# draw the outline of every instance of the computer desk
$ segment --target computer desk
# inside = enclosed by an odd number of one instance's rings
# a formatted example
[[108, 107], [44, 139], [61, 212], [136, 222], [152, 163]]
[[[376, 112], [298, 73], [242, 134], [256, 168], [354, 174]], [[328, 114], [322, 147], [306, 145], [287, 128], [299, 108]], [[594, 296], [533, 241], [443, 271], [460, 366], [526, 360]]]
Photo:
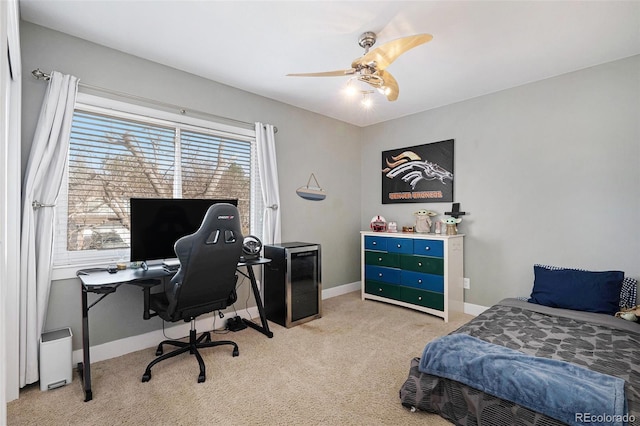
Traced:
[[[148, 289], [159, 284], [158, 280], [172, 276], [176, 273], [165, 271], [161, 264], [144, 269], [131, 269], [119, 270], [115, 273], [109, 273], [103, 268], [78, 270], [76, 274], [81, 281], [82, 295], [82, 335], [83, 361], [78, 364], [77, 368], [81, 378], [85, 395], [85, 403], [92, 399], [88, 312], [90, 308], [97, 304], [108, 295], [115, 292], [120, 285], [135, 285]], [[269, 329], [262, 300], [252, 266], [268, 264], [272, 259], [261, 258], [259, 259], [243, 261], [238, 263], [238, 273], [249, 278], [262, 324], [257, 324], [249, 319], [243, 318], [244, 323], [271, 338], [273, 334]], [[87, 293], [102, 295], [89, 306]], [[246, 267], [247, 274], [239, 268]], [[145, 297], [148, 297], [149, 291], [145, 291]]]

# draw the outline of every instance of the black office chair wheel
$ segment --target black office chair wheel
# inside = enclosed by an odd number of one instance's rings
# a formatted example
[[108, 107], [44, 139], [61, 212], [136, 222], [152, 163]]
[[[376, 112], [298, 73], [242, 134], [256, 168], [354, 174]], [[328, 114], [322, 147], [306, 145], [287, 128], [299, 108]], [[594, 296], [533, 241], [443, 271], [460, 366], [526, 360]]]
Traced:
[[149, 372], [147, 373], [145, 372], [142, 377], [142, 383], [150, 381], [151, 377], [151, 373]]
[[235, 357], [239, 356], [239, 349], [236, 347], [235, 347], [232, 353], [232, 356]]
[[203, 374], [202, 374], [198, 376], [198, 383], [202, 383], [205, 382], [206, 378], [207, 377]]

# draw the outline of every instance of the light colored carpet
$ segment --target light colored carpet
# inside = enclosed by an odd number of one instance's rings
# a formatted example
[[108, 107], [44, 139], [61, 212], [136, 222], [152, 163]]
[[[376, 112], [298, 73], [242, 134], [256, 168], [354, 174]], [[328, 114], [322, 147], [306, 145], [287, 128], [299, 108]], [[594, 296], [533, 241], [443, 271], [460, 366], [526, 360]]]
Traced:
[[447, 324], [436, 317], [388, 304], [361, 300], [359, 291], [323, 301], [323, 318], [288, 329], [269, 323], [275, 337], [271, 339], [251, 329], [225, 335], [213, 334], [212, 339], [230, 339], [239, 343], [240, 357], [232, 357], [230, 346], [205, 349], [201, 351], [207, 367], [206, 383], [197, 383], [198, 368], [195, 357], [185, 354], [158, 364], [152, 369], [152, 381], [142, 384], [141, 376], [146, 366], [155, 356], [155, 347], [92, 364], [94, 400], [84, 403], [80, 379], [76, 373], [72, 384], [43, 393], [37, 384], [21, 390], [19, 399], [6, 405], [8, 425], [206, 425], [210, 424], [241, 425], [445, 425], [450, 424], [438, 416], [422, 412], [413, 413], [401, 406], [398, 391], [408, 375], [410, 360], [421, 353], [426, 343], [436, 337], [447, 334], [472, 318], [467, 315], [459, 315]]

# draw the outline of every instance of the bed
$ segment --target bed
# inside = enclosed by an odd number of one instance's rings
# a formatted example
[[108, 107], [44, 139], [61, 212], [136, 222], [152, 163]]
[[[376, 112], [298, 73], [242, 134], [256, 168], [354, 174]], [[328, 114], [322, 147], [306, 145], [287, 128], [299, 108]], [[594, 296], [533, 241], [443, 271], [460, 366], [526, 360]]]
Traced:
[[[421, 357], [411, 360], [409, 375], [399, 392], [402, 405], [412, 410], [436, 413], [455, 424], [462, 425], [542, 425], [546, 426], [569, 424], [623, 424], [640, 425], [640, 324], [615, 317], [610, 309], [619, 310], [626, 306], [636, 306], [636, 281], [627, 277], [613, 287], [617, 293], [614, 307], [609, 300], [608, 312], [593, 312], [592, 306], [600, 304], [607, 296], [602, 293], [603, 282], [593, 284], [595, 299], [589, 300], [590, 289], [582, 287], [584, 277], [581, 270], [534, 265], [535, 279], [531, 298], [504, 299], [438, 342], [428, 343]], [[518, 397], [505, 396], [494, 389], [504, 387], [493, 380], [470, 382], [456, 370], [454, 374], [428, 371], [428, 363], [441, 362], [461, 356], [460, 367], [469, 366], [467, 346], [451, 347], [449, 352], [441, 351], [444, 343], [451, 344], [455, 339], [467, 343], [478, 342], [486, 352], [493, 350], [504, 353], [525, 357], [527, 368], [535, 369], [539, 367], [533, 361], [550, 362], [589, 373], [599, 379], [610, 380], [602, 383], [601, 390], [614, 389], [612, 380], [620, 387], [624, 400], [623, 416], [614, 416], [608, 412], [593, 412], [590, 398], [598, 393], [590, 384], [573, 378], [580, 375], [572, 371], [564, 378], [557, 376], [563, 383], [541, 390], [540, 396], [554, 391], [563, 392], [562, 385], [571, 386], [583, 404], [580, 413], [573, 413], [570, 419], [563, 417], [543, 402], [529, 404]], [[547, 306], [535, 302], [536, 288], [543, 291], [547, 271], [556, 271], [553, 279], [562, 278], [563, 284], [551, 280], [555, 292], [569, 280], [572, 287], [559, 296], [568, 300], [572, 308], [552, 306], [558, 298]], [[576, 298], [586, 302], [588, 306], [573, 306]], [[435, 344], [439, 344], [440, 352], [435, 352]], [[521, 387], [529, 390], [531, 382]], [[578, 287], [581, 291], [580, 297], [576, 297]], [[486, 366], [469, 370], [484, 370]]]

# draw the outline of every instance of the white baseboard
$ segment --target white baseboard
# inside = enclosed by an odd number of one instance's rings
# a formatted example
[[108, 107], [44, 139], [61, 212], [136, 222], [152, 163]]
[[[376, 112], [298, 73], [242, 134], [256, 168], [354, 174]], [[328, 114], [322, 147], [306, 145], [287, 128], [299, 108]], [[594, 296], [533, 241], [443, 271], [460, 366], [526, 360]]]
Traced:
[[472, 316], [477, 316], [483, 312], [489, 308], [487, 307], [468, 303], [464, 302], [464, 307], [463, 309], [465, 314], [474, 315]]
[[323, 300], [360, 290], [361, 286], [360, 281], [351, 283], [345, 284], [327, 289], [322, 291], [322, 298]]
[[[181, 322], [177, 325], [171, 325], [163, 330], [157, 330], [143, 334], [125, 338], [90, 347], [91, 362], [96, 362], [124, 355], [133, 352], [155, 346], [164, 339], [180, 339], [189, 335], [190, 327], [190, 323]], [[196, 320], [196, 330], [211, 330], [213, 319], [213, 315], [206, 315]], [[246, 318], [259, 316], [257, 307], [252, 307], [247, 310], [237, 311], [237, 315]], [[83, 360], [83, 351], [80, 349], [73, 351], [73, 361], [74, 365]], [[217, 319], [217, 323], [221, 326], [226, 322], [226, 318], [230, 318], [233, 312], [230, 312], [224, 320]]]
[[[161, 341], [166, 339], [161, 329], [143, 334], [129, 337], [90, 347], [91, 362], [96, 362], [120, 356], [140, 350], [156, 346]], [[322, 300], [338, 296], [361, 289], [360, 288], [360, 281], [352, 283], [346, 284], [330, 288], [322, 291]], [[164, 333], [172, 339], [179, 339], [189, 335], [190, 327], [190, 323], [181, 323], [178, 325], [174, 325], [164, 329]], [[208, 330], [211, 328], [212, 318], [210, 315], [196, 320], [196, 329]], [[247, 310], [237, 311], [238, 315], [244, 318], [255, 318], [259, 316], [257, 307], [252, 307]], [[75, 365], [83, 360], [83, 354], [82, 349], [73, 351], [73, 364]]]

